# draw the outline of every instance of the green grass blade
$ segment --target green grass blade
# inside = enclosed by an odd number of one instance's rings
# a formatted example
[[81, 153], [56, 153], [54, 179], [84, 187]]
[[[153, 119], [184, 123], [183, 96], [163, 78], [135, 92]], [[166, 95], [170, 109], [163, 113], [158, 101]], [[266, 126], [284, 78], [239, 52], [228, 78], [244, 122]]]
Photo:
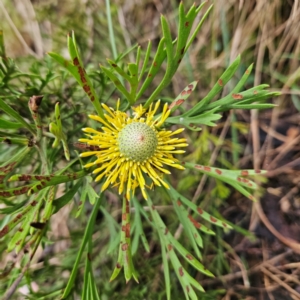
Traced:
[[113, 24], [111, 16], [110, 2], [109, 0], [105, 0], [106, 6], [106, 14], [108, 23], [109, 37], [111, 46], [114, 59], [116, 59], [118, 55], [117, 56], [117, 51], [115, 37], [112, 23]]
[[0, 30], [0, 56], [5, 58], [6, 56], [4, 41], [3, 30]]

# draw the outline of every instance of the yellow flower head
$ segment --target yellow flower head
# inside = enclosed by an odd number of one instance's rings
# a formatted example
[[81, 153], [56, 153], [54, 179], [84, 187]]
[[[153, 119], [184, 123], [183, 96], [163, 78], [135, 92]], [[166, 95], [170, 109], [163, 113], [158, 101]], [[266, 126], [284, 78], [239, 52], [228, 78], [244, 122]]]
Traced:
[[110, 185], [118, 185], [120, 194], [126, 189], [126, 196], [128, 200], [134, 194], [136, 187], [139, 186], [145, 199], [147, 199], [147, 195], [145, 191], [146, 183], [145, 177], [150, 178], [153, 183], [159, 186], [169, 187], [163, 179], [162, 174], [171, 174], [165, 167], [166, 165], [180, 169], [184, 169], [172, 155], [186, 152], [175, 148], [187, 147], [186, 139], [182, 139], [172, 137], [180, 133], [185, 129], [182, 128], [175, 131], [168, 131], [161, 128], [170, 113], [167, 103], [164, 105], [162, 113], [155, 118], [154, 115], [159, 107], [160, 101], [155, 104], [155, 106], [151, 104], [148, 113], [141, 105], [133, 108], [133, 116], [129, 116], [124, 112], [118, 110], [119, 102], [116, 111], [102, 103], [102, 105], [106, 112], [105, 118], [95, 115], [91, 115], [88, 117], [99, 122], [103, 125], [99, 131], [92, 128], [83, 128], [88, 138], [82, 139], [78, 141], [92, 145], [98, 146], [100, 150], [85, 152], [79, 156], [84, 157], [95, 155], [97, 159], [93, 162], [87, 164], [83, 167], [99, 166], [92, 172], [98, 175], [95, 180], [100, 181], [103, 177], [105, 180], [101, 190], [104, 191]]

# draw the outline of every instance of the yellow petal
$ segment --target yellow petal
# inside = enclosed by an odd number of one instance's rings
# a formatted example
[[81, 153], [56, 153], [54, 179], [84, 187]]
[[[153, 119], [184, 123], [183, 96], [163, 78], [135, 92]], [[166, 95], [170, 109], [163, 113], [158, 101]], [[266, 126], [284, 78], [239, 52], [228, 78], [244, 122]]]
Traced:
[[[168, 130], [158, 130], [170, 115], [170, 111], [166, 102], [161, 113], [156, 119], [154, 116], [160, 105], [160, 101], [151, 104], [147, 112], [141, 104], [132, 110], [134, 111], [133, 117], [128, 116], [125, 112], [119, 111], [120, 102], [118, 99], [117, 109], [113, 110], [105, 104], [101, 104], [106, 114], [102, 117], [95, 115], [90, 115], [90, 118], [103, 124], [98, 130], [88, 127], [83, 129], [87, 138], [80, 139], [80, 141], [89, 145], [95, 145], [99, 146], [99, 151], [87, 151], [82, 153], [80, 157], [87, 157], [95, 155], [96, 161], [87, 164], [83, 167], [88, 168], [94, 166], [98, 166], [92, 173], [98, 174], [95, 180], [98, 181], [105, 178], [102, 188], [102, 192], [110, 186], [118, 186], [119, 195], [124, 192], [128, 200], [135, 193], [135, 189], [139, 187], [144, 198], [147, 199], [147, 193], [146, 188], [150, 188], [146, 185], [145, 175], [152, 180], [151, 186], [156, 185], [169, 188], [168, 184], [163, 180], [163, 174], [172, 174], [165, 166], [169, 166], [183, 170], [184, 168], [172, 154], [181, 154], [186, 151], [175, 149], [182, 147], [187, 147], [186, 138], [178, 138], [173, 136], [182, 132], [185, 128], [181, 128], [174, 131]], [[139, 162], [126, 158], [120, 152], [118, 142], [118, 136], [120, 131], [128, 124], [138, 122], [146, 124], [153, 129], [156, 134], [158, 141], [158, 145], [153, 155], [144, 162]]]
[[102, 134], [101, 133], [101, 132], [96, 130], [92, 128], [86, 127], [88, 128], [82, 128], [82, 131], [88, 133]]
[[84, 164], [84, 168], [88, 168], [94, 166], [94, 161], [93, 163], [89, 163], [85, 165]]
[[162, 183], [165, 188], [170, 189], [169, 185], [163, 180], [164, 179], [159, 178], [160, 182]]
[[84, 152], [79, 155], [81, 157], [86, 157], [98, 154], [100, 152], [98, 151], [87, 151], [89, 152]]
[[185, 169], [182, 165], [177, 164], [173, 164], [172, 167], [182, 170], [186, 170]]

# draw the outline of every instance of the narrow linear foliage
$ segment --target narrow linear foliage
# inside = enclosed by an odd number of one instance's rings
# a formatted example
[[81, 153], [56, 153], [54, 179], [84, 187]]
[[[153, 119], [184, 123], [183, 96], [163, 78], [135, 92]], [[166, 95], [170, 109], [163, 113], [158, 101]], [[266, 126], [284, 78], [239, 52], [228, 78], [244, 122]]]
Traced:
[[[1, 247], [18, 254], [29, 251], [30, 255], [24, 254], [25, 263], [13, 274], [12, 268], [4, 274], [3, 278], [13, 278], [5, 283], [6, 299], [13, 293], [16, 282], [26, 283], [25, 275], [38, 247], [45, 248], [51, 244], [51, 232], [50, 219], [62, 210], [73, 205], [77, 208], [74, 214], [80, 224], [84, 215], [90, 212], [80, 244], [75, 244], [76, 252], [68, 266], [70, 274], [64, 284], [41, 292], [37, 297], [68, 299], [73, 294], [80, 294], [81, 299], [100, 299], [102, 293], [97, 284], [97, 276], [100, 280], [113, 283], [123, 270], [126, 284], [133, 278], [136, 282], [142, 281], [143, 269], [137, 268], [135, 256], [143, 250], [150, 252], [150, 233], [159, 241], [160, 247], [166, 299], [173, 299], [172, 285], [175, 273], [186, 299], [198, 299], [204, 289], [194, 275], [199, 272], [207, 277], [215, 277], [208, 269], [203, 250], [205, 237], [215, 235], [216, 230], [221, 229], [227, 232], [233, 228], [227, 221], [203, 209], [198, 199], [191, 199], [172, 184], [178, 175], [191, 174], [196, 178], [206, 174], [212, 182], [226, 184], [253, 201], [257, 200], [253, 192], [259, 190], [258, 180], [263, 180], [264, 170], [235, 170], [203, 165], [184, 156], [193, 145], [192, 135], [208, 126], [215, 126], [225, 112], [237, 109], [247, 110], [273, 108], [266, 100], [279, 94], [266, 90], [266, 83], [244, 90], [252, 69], [251, 64], [238, 81], [224, 93], [224, 88], [236, 75], [241, 63], [241, 56], [236, 57], [226, 69], [203, 99], [196, 99], [197, 81], [190, 82], [173, 101], [160, 100], [162, 91], [169, 85], [188, 50], [192, 45], [212, 7], [192, 5], [187, 12], [181, 2], [178, 9], [178, 33], [174, 38], [168, 20], [162, 14], [161, 21], [162, 36], [154, 52], [152, 42], [143, 50], [141, 46], [134, 47], [128, 52], [135, 55], [135, 60], [124, 66], [125, 54], [108, 60], [106, 65], [101, 61], [100, 72], [85, 68], [73, 31], [68, 34], [67, 43], [70, 59], [53, 52], [48, 52], [46, 76], [37, 78], [37, 74], [23, 74], [5, 52], [3, 33], [0, 31], [0, 137], [2, 152], [0, 156], [0, 213], [5, 216], [0, 222]], [[108, 257], [112, 257], [115, 262], [109, 278], [96, 267], [98, 259], [95, 248]], [[113, 86], [120, 99], [110, 106], [101, 96], [99, 82], [105, 82], [105, 89]], [[70, 107], [61, 92], [64, 81], [77, 90], [68, 97], [76, 99], [78, 92], [82, 102], [76, 101]], [[16, 79], [23, 76], [35, 87], [34, 91], [25, 93], [23, 88], [16, 88]], [[110, 233], [99, 245], [98, 218], [103, 220]], [[119, 220], [111, 212], [105, 199], [119, 203]], [[183, 231], [182, 240], [168, 225], [175, 218], [177, 225], [181, 224]], [[166, 203], [171, 212], [166, 218], [160, 212], [161, 203]], [[155, 87], [154, 80], [158, 75], [163, 77]], [[22, 103], [22, 109], [15, 110], [15, 103]], [[52, 94], [58, 95], [54, 102], [49, 99]], [[74, 151], [74, 145], [81, 153]], [[30, 291], [32, 297], [38, 295]]]

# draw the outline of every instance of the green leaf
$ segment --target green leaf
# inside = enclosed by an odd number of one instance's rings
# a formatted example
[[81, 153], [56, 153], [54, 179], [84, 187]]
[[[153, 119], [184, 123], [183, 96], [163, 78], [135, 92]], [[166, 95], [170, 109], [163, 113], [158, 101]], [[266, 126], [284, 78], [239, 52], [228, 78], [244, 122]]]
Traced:
[[148, 243], [143, 229], [144, 227], [142, 223], [141, 216], [141, 210], [145, 210], [143, 208], [137, 200], [136, 197], [133, 197], [133, 204], [135, 209], [134, 220], [133, 224], [132, 225], [132, 232], [134, 232], [132, 244], [132, 255], [133, 255], [137, 252], [139, 244], [139, 239], [141, 239], [146, 252], [150, 252], [150, 248]]
[[253, 62], [246, 70], [241, 78], [237, 84], [232, 91], [232, 93], [238, 93], [244, 86], [249, 76], [250, 75], [253, 68]]
[[[49, 125], [49, 131], [58, 139], [58, 143], [60, 141], [61, 137], [61, 133], [56, 123], [52, 122]], [[55, 146], [53, 144], [53, 147], [55, 147], [59, 146], [57, 145], [59, 144], [55, 144]]]
[[18, 112], [17, 112], [7, 104], [0, 98], [0, 109], [4, 111], [7, 114], [19, 122], [22, 126], [26, 128], [34, 135], [36, 134], [34, 130], [32, 129], [31, 125], [26, 122], [19, 114]]
[[243, 187], [245, 187], [249, 189], [258, 190], [259, 186], [253, 181], [244, 177], [251, 175], [256, 177], [257, 180], [262, 175], [268, 172], [267, 171], [261, 170], [228, 170], [199, 165], [186, 162], [188, 163], [183, 163], [187, 168], [196, 170], [211, 177], [213, 177], [226, 183], [232, 186], [248, 198], [253, 201], [257, 201], [255, 197], [249, 192]]
[[199, 81], [194, 81], [184, 88], [182, 91], [176, 98], [169, 106], [169, 108], [171, 111], [172, 114], [180, 105], [184, 103], [195, 89], [198, 82]]
[[[171, 186], [169, 191], [168, 189], [168, 191], [174, 203], [176, 201], [178, 202], [173, 204], [181, 206], [182, 204], [183, 203], [191, 209], [197, 214], [201, 216], [202, 218], [211, 223], [222, 228], [226, 228], [228, 229], [232, 228], [229, 225], [222, 221], [217, 219], [206, 212], [191, 201], [189, 200], [179, 193], [172, 187]], [[207, 229], [203, 230], [203, 224], [200, 225], [202, 226], [198, 226], [200, 230], [201, 230], [209, 234], [215, 234], [209, 229]], [[193, 220], [189, 217], [192, 222], [196, 222]], [[185, 208], [180, 208], [183, 209]]]
[[103, 117], [103, 111], [97, 94], [94, 89], [91, 81], [88, 75], [85, 70], [80, 56], [78, 51], [74, 32], [68, 33], [67, 43], [68, 41], [68, 47], [72, 62], [67, 61], [59, 55], [51, 52], [47, 54], [62, 66], [68, 70], [80, 85], [83, 89], [92, 103], [95, 109], [100, 116]]
[[131, 247], [130, 224], [130, 201], [125, 197], [123, 197], [122, 214], [122, 222], [121, 226], [122, 229], [121, 233], [119, 250], [118, 261], [110, 279], [111, 282], [119, 274], [122, 267], [124, 268], [124, 276], [127, 282], [133, 277], [137, 283], [138, 282], [137, 273], [134, 267], [132, 257]]
[[138, 78], [138, 82], [140, 82], [144, 74], [148, 64], [151, 51], [152, 43], [150, 39], [148, 42], [148, 44], [147, 49], [145, 55], [144, 62], [143, 60], [143, 65]]
[[[4, 175], [9, 173], [16, 168], [19, 163], [25, 158], [25, 156], [29, 154], [32, 148], [27, 146], [25, 147], [24, 147], [14, 155], [8, 160], [2, 163], [2, 165], [0, 162], [0, 175]], [[4, 176], [0, 176], [0, 182], [1, 182]]]
[[[0, 142], [2, 142], [6, 143], [10, 145], [13, 144], [23, 146], [28, 146], [28, 145], [30, 142], [31, 141], [27, 138], [22, 137], [18, 137], [16, 136], [18, 135], [11, 134], [7, 135], [7, 132], [5, 132], [5, 137], [0, 137]], [[2, 134], [1, 131], [0, 134]], [[15, 135], [16, 137], [14, 137]]]
[[105, 73], [106, 76], [108, 76], [115, 86], [126, 98], [131, 104], [134, 104], [135, 101], [130, 94], [122, 84], [120, 80], [107, 68], [101, 65], [100, 66], [101, 70]]
[[83, 179], [80, 179], [71, 189], [62, 196], [57, 199], [53, 201], [53, 205], [55, 208], [55, 209], [53, 214], [57, 213], [60, 209], [71, 201], [81, 185]]
[[219, 114], [214, 113], [218, 110], [218, 107], [215, 108], [209, 111], [203, 113], [197, 116], [185, 116], [185, 114], [174, 117], [167, 118], [166, 122], [173, 124], [176, 124], [183, 125], [190, 129], [197, 129], [197, 125], [196, 127], [195, 124], [200, 125], [214, 126], [217, 125], [213, 122], [220, 119], [223, 116]]
[[[171, 298], [171, 291], [170, 274], [169, 269], [168, 260], [166, 252], [166, 249], [163, 245], [161, 248], [162, 253], [162, 257], [164, 273], [165, 282], [166, 296], [167, 300], [170, 300]], [[165, 244], [164, 243], [161, 238], [161, 235], [160, 237], [161, 245]]]
[[105, 217], [106, 223], [109, 230], [109, 243], [107, 253], [111, 253], [113, 250], [117, 248], [117, 247], [120, 243], [120, 238], [118, 234], [117, 235], [116, 227], [119, 231], [120, 230], [120, 226], [119, 225], [108, 211], [102, 206], [100, 206], [100, 210], [101, 210]]
[[3, 30], [0, 30], [0, 56], [2, 57], [6, 57], [5, 47], [4, 43]]
[[274, 108], [274, 104], [251, 104], [245, 105], [241, 104], [239, 105], [231, 105], [231, 109], [250, 109], [248, 110], [255, 109], [259, 109], [259, 110], [263, 109]]
[[167, 62], [168, 64], [166, 73], [165, 77], [169, 76], [167, 74], [171, 71], [172, 61], [171, 61], [174, 55], [172, 38], [171, 35], [171, 31], [167, 22], [166, 18], [162, 15], [161, 16], [161, 23], [164, 39], [165, 37], [165, 44], [167, 56]]
[[187, 272], [183, 267], [180, 262], [174, 250], [174, 246], [182, 255], [186, 255], [184, 258], [196, 268], [205, 274], [209, 276], [213, 276], [212, 273], [205, 269], [200, 262], [195, 259], [170, 233], [153, 205], [152, 200], [148, 197], [149, 206], [153, 221], [158, 232], [162, 243], [168, 251], [169, 256], [174, 269], [179, 280], [182, 286], [188, 300], [187, 294], [193, 299], [198, 299], [194, 291], [190, 285], [189, 279], [190, 278], [186, 276]]
[[238, 67], [240, 63], [240, 54], [224, 72], [210, 91], [205, 98], [204, 98], [199, 102], [190, 110], [186, 112], [183, 116], [192, 116], [196, 114], [199, 114], [202, 110], [207, 108], [207, 106], [211, 101], [223, 88], [228, 81], [232, 78]]
[[86, 202], [87, 191], [85, 187], [83, 187], [81, 192], [79, 204], [76, 212], [75, 218], [79, 217], [79, 216], [83, 210], [85, 202]]
[[[163, 36], [160, 41], [158, 45], [157, 50], [152, 63], [149, 71], [148, 72], [147, 76], [140, 89], [136, 97], [136, 101], [140, 98], [151, 83], [156, 75], [160, 69], [160, 67], [164, 60], [166, 56], [166, 52], [164, 49], [165, 43], [165, 39]], [[148, 100], [145, 105], [145, 109], [146, 108], [152, 103], [147, 104]]]
[[18, 211], [16, 216], [15, 217], [9, 225], [10, 230], [12, 230], [17, 224], [22, 222], [21, 227], [20, 225], [21, 230], [18, 230], [10, 241], [7, 247], [7, 251], [9, 252], [15, 249], [17, 253], [18, 252], [22, 249], [25, 243], [25, 240], [30, 230], [30, 224], [34, 219], [34, 217], [40, 209], [44, 201], [43, 200], [47, 192], [46, 190], [45, 190], [40, 193], [36, 199], [29, 203], [29, 204]]
[[129, 82], [133, 81], [132, 80], [130, 76], [121, 68], [113, 61], [109, 59], [107, 59], [107, 61], [111, 66], [113, 70], [114, 70], [125, 79]]
[[28, 201], [27, 199], [21, 202], [16, 204], [4, 198], [0, 200], [0, 201], [6, 205], [6, 207], [2, 208], [0, 208], [0, 214], [7, 215], [15, 213], [18, 210], [24, 207]]
[[4, 119], [1, 119], [0, 117], [0, 128], [3, 129], [19, 129], [23, 127], [23, 125], [21, 123], [11, 122]]
[[190, 275], [187, 271], [186, 273], [186, 277], [187, 276], [190, 283], [192, 285], [200, 291], [203, 292], [205, 292], [203, 288], [198, 281], [197, 281], [191, 276]]
[[[90, 183], [86, 185], [87, 192], [87, 196], [88, 194], [89, 201], [91, 205], [95, 205], [94, 204], [96, 200], [99, 196], [98, 195], [95, 191], [93, 187], [92, 187]], [[90, 180], [92, 181], [92, 179], [90, 176], [89, 179]]]
[[52, 146], [53, 148], [58, 147], [60, 141], [61, 141], [63, 146], [65, 157], [69, 162], [70, 158], [70, 155], [67, 141], [66, 136], [63, 131], [63, 127], [62, 126], [60, 110], [59, 106], [59, 102], [58, 101], [55, 105], [55, 111], [56, 123], [52, 122], [50, 123], [49, 128], [50, 131], [56, 138]]
[[31, 220], [27, 217], [29, 216], [25, 216], [22, 220], [23, 221], [23, 225], [21, 226], [22, 230], [23, 231], [17, 231], [9, 242], [7, 246], [7, 252], [12, 252], [10, 251], [15, 250], [17, 254], [23, 248], [25, 239], [29, 233], [30, 225]]
[[203, 258], [202, 257], [201, 253], [198, 247], [202, 248], [203, 246], [203, 242], [201, 236], [197, 231], [197, 229], [195, 225], [188, 219], [188, 215], [189, 215], [185, 208], [177, 202], [173, 201], [173, 205], [177, 214], [179, 218], [179, 220], [182, 225], [195, 252], [199, 259]]
[[77, 71], [77, 69], [73, 64], [72, 62], [67, 60], [58, 54], [51, 52], [46, 53], [54, 60], [58, 63], [63, 67], [67, 69], [74, 78], [78, 81], [80, 81], [80, 77]]
[[84, 250], [92, 231], [94, 227], [95, 221], [98, 211], [102, 198], [103, 197], [99, 197], [96, 202], [95, 204], [87, 225], [85, 231], [81, 245], [77, 256], [70, 276], [66, 287], [61, 298], [62, 299], [66, 299], [67, 297], [70, 293], [73, 287], [79, 266], [79, 263]]
[[[244, 105], [248, 109], [252, 109], [259, 102], [271, 97], [279, 95], [279, 92], [270, 92], [264, 89], [269, 85], [259, 85], [261, 86], [256, 86], [252, 88], [237, 94], [231, 93], [224, 97], [219, 100], [209, 104], [205, 109], [213, 109], [219, 106], [218, 112], [226, 111], [234, 108], [238, 106]], [[262, 104], [267, 107], [260, 107], [263, 108], [274, 107], [274, 104]]]
[[[201, 20], [197, 26], [188, 42], [187, 41], [186, 48], [185, 47], [186, 51], [190, 46], [196, 37], [196, 36], [200, 30], [205, 20], [209, 14], [213, 7], [213, 3], [207, 10], [201, 19]], [[203, 2], [196, 10], [197, 15], [203, 7], [207, 2]]]

